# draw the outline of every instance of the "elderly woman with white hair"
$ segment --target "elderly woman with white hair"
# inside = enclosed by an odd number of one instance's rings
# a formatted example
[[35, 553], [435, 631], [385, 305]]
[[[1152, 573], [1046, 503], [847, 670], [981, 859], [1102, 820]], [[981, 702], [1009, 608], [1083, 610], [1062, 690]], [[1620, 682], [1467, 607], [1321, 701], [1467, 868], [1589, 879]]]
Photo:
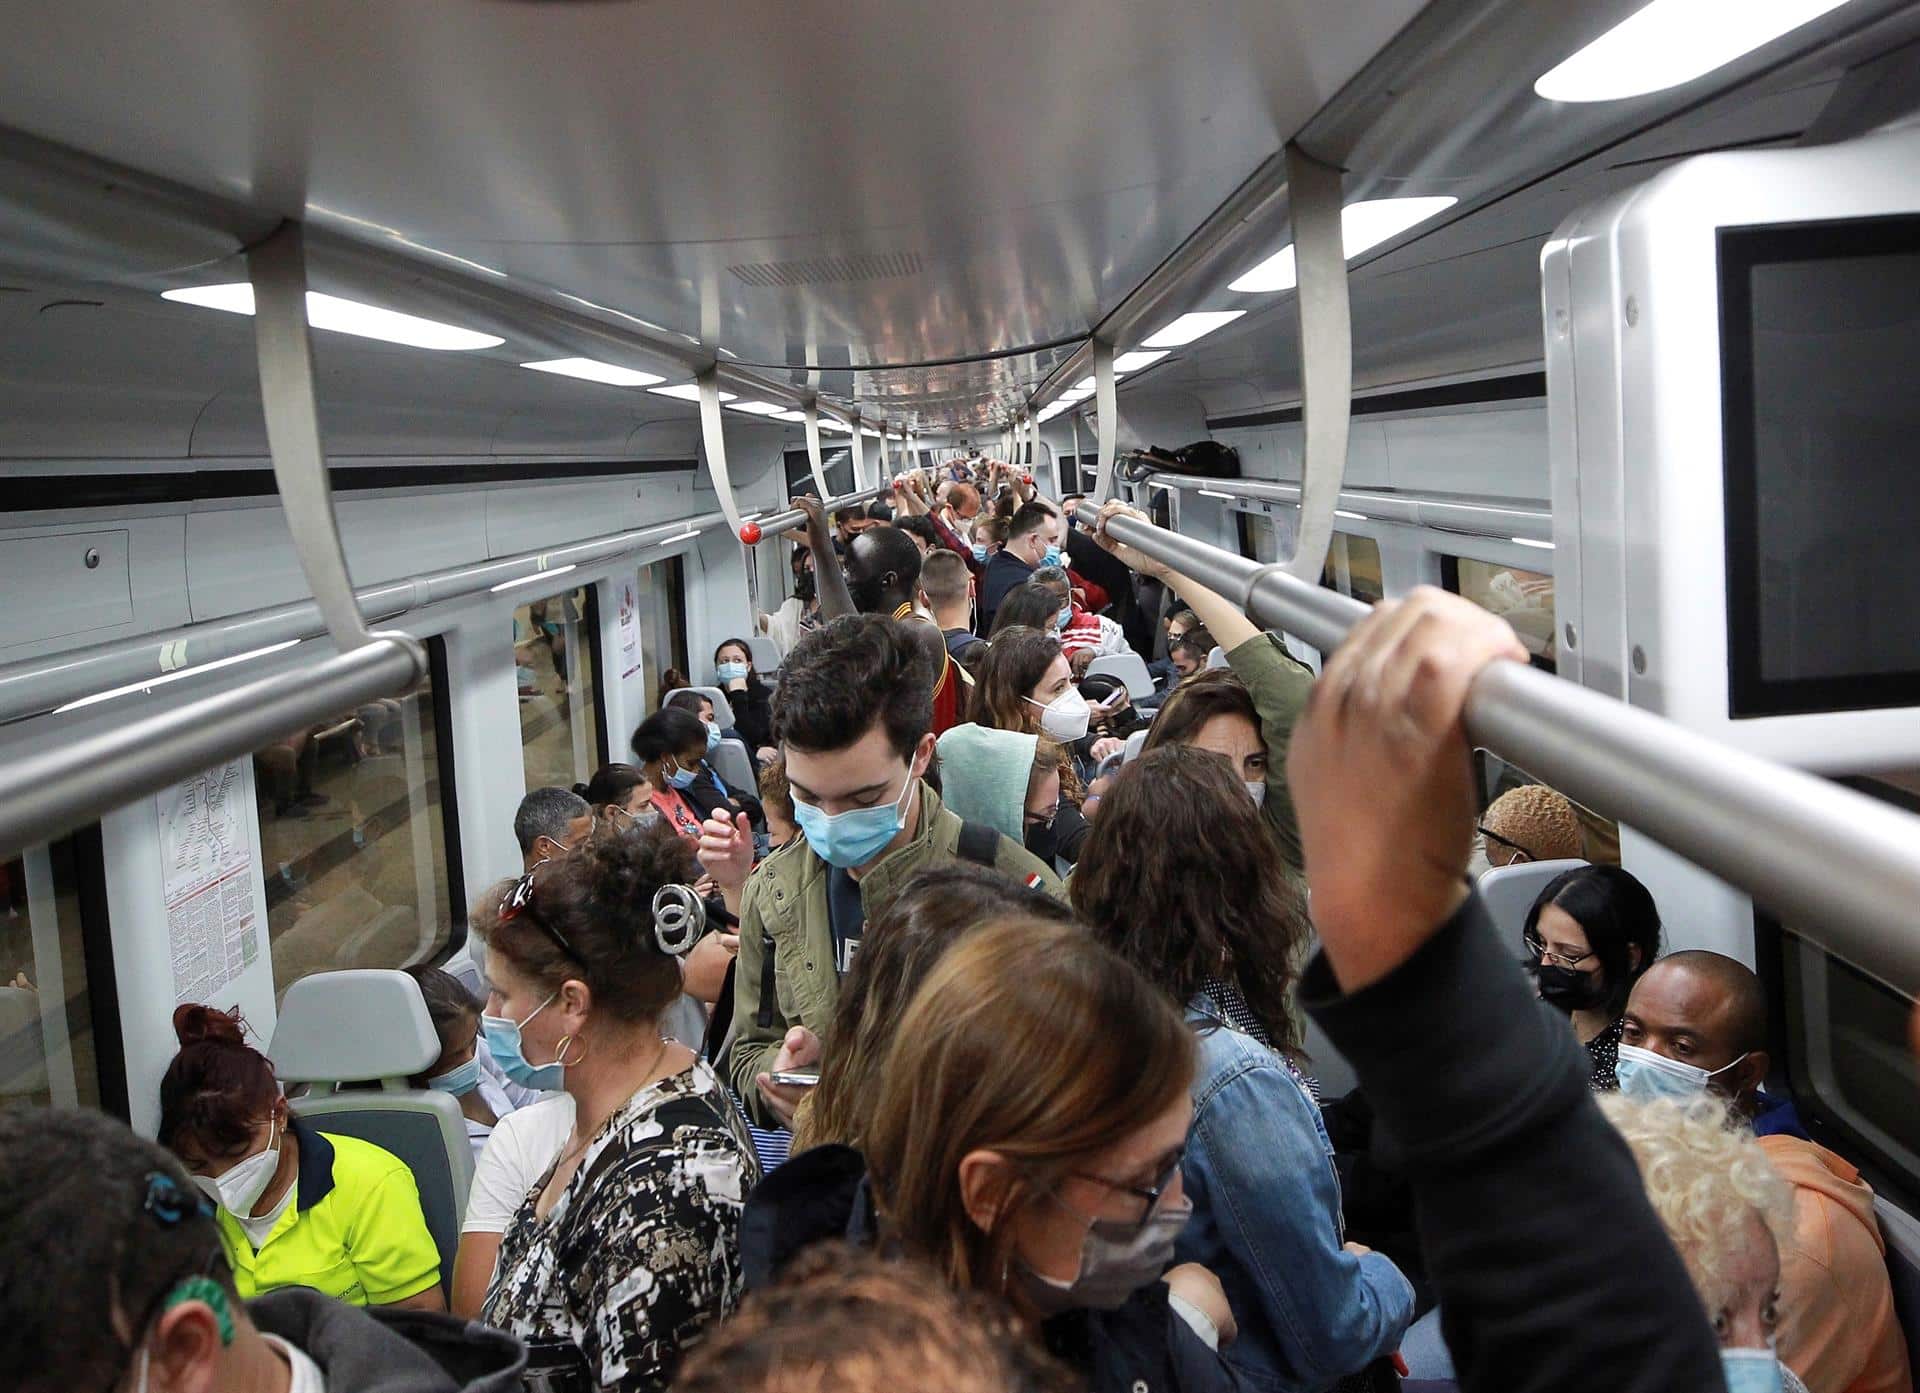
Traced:
[[1714, 1098], [1641, 1100], [1609, 1094], [1600, 1105], [1625, 1138], [1635, 1158], [1653, 1206], [1680, 1255], [1711, 1320], [1719, 1342], [1729, 1393], [1806, 1393], [1800, 1379], [1776, 1359], [1774, 1349], [1780, 1267], [1779, 1244], [1793, 1233], [1792, 1191], [1774, 1171], [1754, 1135]]

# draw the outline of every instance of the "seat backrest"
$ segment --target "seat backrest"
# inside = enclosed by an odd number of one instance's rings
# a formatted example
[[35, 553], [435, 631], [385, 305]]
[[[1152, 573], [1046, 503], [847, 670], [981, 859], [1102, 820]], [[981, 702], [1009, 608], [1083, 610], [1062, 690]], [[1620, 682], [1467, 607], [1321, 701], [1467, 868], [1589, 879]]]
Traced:
[[734, 725], [734, 713], [725, 693], [717, 686], [693, 686], [687, 689], [706, 697], [713, 703], [716, 723], [723, 730], [730, 728]]
[[1144, 727], [1133, 732], [1126, 737], [1124, 743], [1123, 763], [1130, 762], [1138, 758], [1150, 731], [1149, 727]]
[[[380, 968], [316, 973], [293, 982], [284, 997], [268, 1053], [283, 1084], [309, 1084], [313, 1091], [291, 1103], [295, 1113], [321, 1130], [354, 1137], [386, 1149], [407, 1165], [414, 1176], [427, 1226], [440, 1253], [442, 1284], [449, 1285], [473, 1169], [472, 1147], [457, 1098], [445, 1092], [410, 1087], [407, 1079], [425, 1071], [439, 1056], [440, 1044], [417, 983], [404, 972]], [[336, 1091], [339, 1084], [378, 1082], [378, 1090]]]
[[757, 781], [745, 743], [736, 738], [723, 738], [707, 758], [709, 763], [731, 791], [758, 797]]
[[1103, 674], [1115, 677], [1124, 683], [1132, 700], [1137, 702], [1153, 694], [1154, 685], [1145, 662], [1137, 653], [1128, 652], [1120, 654], [1099, 656], [1093, 659], [1087, 668], [1087, 675]]
[[1517, 953], [1521, 953], [1520, 942], [1527, 914], [1542, 889], [1561, 874], [1588, 864], [1579, 858], [1547, 861], [1525, 862], [1490, 869], [1479, 876], [1477, 888], [1501, 939]]
[[768, 679], [783, 665], [783, 656], [777, 644], [768, 636], [755, 634], [747, 640], [754, 669], [764, 681]]
[[1209, 669], [1218, 669], [1230, 667], [1224, 648], [1216, 644], [1209, 651], [1205, 666]]
[[1891, 1290], [1896, 1315], [1905, 1333], [1910, 1367], [1916, 1382], [1920, 1384], [1920, 1221], [1883, 1198], [1876, 1196], [1875, 1208], [1885, 1243]]

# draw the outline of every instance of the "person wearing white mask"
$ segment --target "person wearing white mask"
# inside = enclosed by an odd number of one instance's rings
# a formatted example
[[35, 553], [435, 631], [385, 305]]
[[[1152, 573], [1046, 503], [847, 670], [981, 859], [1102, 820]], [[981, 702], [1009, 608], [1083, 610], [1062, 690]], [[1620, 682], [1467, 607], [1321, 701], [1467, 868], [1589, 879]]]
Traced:
[[[1078, 749], [1088, 735], [1093, 709], [1074, 684], [1070, 663], [1054, 633], [1021, 624], [997, 630], [987, 655], [975, 674], [975, 686], [968, 716], [973, 723], [984, 727], [1042, 735], [1073, 749], [1081, 761], [1102, 759], [1123, 743], [1108, 737]], [[1080, 767], [1066, 792], [1075, 797], [1085, 785], [1086, 770]]]
[[266, 1058], [246, 1043], [239, 1014], [187, 1003], [175, 1010], [174, 1029], [182, 1047], [161, 1079], [159, 1140], [187, 1167], [196, 1186], [219, 1207], [216, 1222], [239, 1295], [249, 1297], [287, 1286], [307, 1286], [352, 1305], [397, 1306], [444, 1312], [438, 1249], [426, 1227], [413, 1174], [396, 1156], [366, 1141], [312, 1130], [293, 1117]]
[[1652, 1206], [1668, 1232], [1708, 1313], [1719, 1344], [1728, 1393], [1806, 1393], [1806, 1385], [1781, 1359], [1776, 1344], [1789, 1293], [1784, 1288], [1781, 1254], [1794, 1232], [1791, 1190], [1774, 1171], [1755, 1139], [1731, 1120], [1724, 1102], [1701, 1095], [1689, 1100], [1604, 1096], [1601, 1106], [1626, 1141], [1641, 1172]]
[[1651, 965], [1635, 984], [1622, 1016], [1616, 1073], [1621, 1093], [1631, 1099], [1686, 1104], [1711, 1095], [1757, 1137], [1757, 1147], [1790, 1190], [1790, 1222], [1779, 1236], [1780, 1317], [1777, 1340], [1780, 1357], [1816, 1393], [1912, 1393], [1905, 1340], [1894, 1307], [1873, 1191], [1851, 1163], [1808, 1138], [1787, 1096], [1769, 1094], [1761, 1088], [1770, 1071], [1764, 994], [1757, 976], [1743, 964], [1719, 954], [1694, 950], [1671, 954]]

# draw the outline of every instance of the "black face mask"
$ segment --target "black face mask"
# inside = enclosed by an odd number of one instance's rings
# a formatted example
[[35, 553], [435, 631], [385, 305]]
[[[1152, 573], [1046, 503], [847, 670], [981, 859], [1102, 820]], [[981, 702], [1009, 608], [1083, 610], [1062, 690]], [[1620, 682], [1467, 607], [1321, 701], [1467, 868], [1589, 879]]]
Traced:
[[1608, 994], [1605, 982], [1583, 971], [1555, 965], [1540, 965], [1536, 963], [1530, 969], [1538, 980], [1540, 998], [1563, 1012], [1594, 1009], [1606, 1001]]
[[1057, 840], [1054, 827], [1049, 823], [1028, 825], [1024, 833], [1024, 845], [1029, 852], [1049, 867], [1053, 866], [1057, 850]]
[[802, 571], [795, 576], [793, 595], [803, 602], [811, 602], [815, 596], [815, 579], [812, 571]]

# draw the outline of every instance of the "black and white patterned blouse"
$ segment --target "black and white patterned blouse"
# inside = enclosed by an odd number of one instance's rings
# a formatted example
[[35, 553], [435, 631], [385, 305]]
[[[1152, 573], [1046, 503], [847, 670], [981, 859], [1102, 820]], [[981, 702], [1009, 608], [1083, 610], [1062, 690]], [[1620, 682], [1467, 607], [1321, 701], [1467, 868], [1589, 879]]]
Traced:
[[1589, 1088], [1595, 1093], [1617, 1091], [1618, 1084], [1615, 1072], [1623, 1028], [1623, 1019], [1614, 1019], [1606, 1029], [1586, 1042], [1585, 1047], [1589, 1056], [1590, 1066]]
[[589, 1144], [573, 1177], [544, 1221], [536, 1215], [536, 1201], [552, 1169], [534, 1186], [503, 1234], [497, 1266], [480, 1314], [482, 1321], [529, 1340], [569, 1340], [583, 1353], [588, 1371], [603, 1387], [631, 1392], [666, 1388], [683, 1353], [711, 1324], [732, 1312], [743, 1290], [737, 1230], [745, 1197], [761, 1176], [751, 1141], [721, 1082], [703, 1060], [639, 1091], [603, 1125]]

